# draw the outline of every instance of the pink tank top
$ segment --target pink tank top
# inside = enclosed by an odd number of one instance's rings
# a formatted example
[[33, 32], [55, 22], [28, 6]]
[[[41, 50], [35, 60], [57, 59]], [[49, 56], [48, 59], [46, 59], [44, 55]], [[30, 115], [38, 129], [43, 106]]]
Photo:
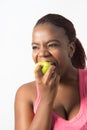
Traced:
[[[70, 120], [66, 120], [59, 116], [54, 112], [52, 112], [52, 130], [87, 130], [87, 70], [78, 69], [80, 70], [78, 70], [79, 76], [79, 84], [80, 90], [79, 88], [80, 92], [80, 99], [81, 99], [79, 112], [78, 113], [74, 118]], [[40, 92], [38, 87], [36, 87], [37, 89], [37, 96], [36, 101], [34, 107], [34, 113], [36, 113], [37, 108], [40, 101]]]

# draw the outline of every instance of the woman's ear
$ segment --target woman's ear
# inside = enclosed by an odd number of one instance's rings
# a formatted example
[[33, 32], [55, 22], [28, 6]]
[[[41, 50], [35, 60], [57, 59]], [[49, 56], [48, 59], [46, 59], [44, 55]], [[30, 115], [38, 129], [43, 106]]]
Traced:
[[68, 50], [69, 48], [68, 53], [69, 57], [72, 58], [75, 51], [75, 44], [76, 43], [73, 42], [69, 43], [68, 47], [69, 46]]

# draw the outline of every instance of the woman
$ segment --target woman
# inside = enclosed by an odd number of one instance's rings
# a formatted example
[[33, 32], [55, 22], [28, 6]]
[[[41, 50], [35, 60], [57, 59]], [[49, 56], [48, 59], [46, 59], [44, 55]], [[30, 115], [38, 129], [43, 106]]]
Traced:
[[37, 21], [37, 22], [33, 30], [32, 37], [32, 56], [35, 63], [46, 61], [51, 63], [49, 64], [51, 64], [44, 76], [41, 72], [42, 67], [39, 64], [35, 69], [35, 81], [22, 85], [18, 90], [16, 94], [15, 101], [15, 130], [74, 130], [87, 130], [87, 70], [85, 70], [85, 62], [86, 56], [83, 48], [80, 42], [77, 38], [75, 29], [71, 21], [60, 15], [56, 14], [47, 14]]

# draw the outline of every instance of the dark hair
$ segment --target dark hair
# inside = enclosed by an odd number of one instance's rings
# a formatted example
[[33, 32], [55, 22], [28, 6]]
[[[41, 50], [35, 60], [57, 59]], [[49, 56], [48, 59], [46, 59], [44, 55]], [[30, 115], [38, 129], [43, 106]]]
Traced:
[[86, 65], [86, 55], [83, 47], [81, 43], [76, 37], [76, 32], [74, 26], [71, 21], [65, 18], [64, 16], [56, 14], [48, 14], [44, 16], [38, 20], [35, 26], [35, 27], [40, 24], [49, 23], [50, 23], [54, 25], [59, 27], [59, 26], [64, 28], [68, 37], [70, 41], [70, 43], [73, 42], [75, 43], [75, 52], [71, 60], [74, 67], [84, 69]]

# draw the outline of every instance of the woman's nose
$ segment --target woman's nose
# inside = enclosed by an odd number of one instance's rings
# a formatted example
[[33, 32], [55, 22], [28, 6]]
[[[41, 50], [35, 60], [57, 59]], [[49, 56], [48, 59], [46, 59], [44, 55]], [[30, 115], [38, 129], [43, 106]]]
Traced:
[[40, 47], [39, 53], [39, 57], [47, 57], [51, 54], [50, 53], [46, 47], [42, 47], [41, 49]]

